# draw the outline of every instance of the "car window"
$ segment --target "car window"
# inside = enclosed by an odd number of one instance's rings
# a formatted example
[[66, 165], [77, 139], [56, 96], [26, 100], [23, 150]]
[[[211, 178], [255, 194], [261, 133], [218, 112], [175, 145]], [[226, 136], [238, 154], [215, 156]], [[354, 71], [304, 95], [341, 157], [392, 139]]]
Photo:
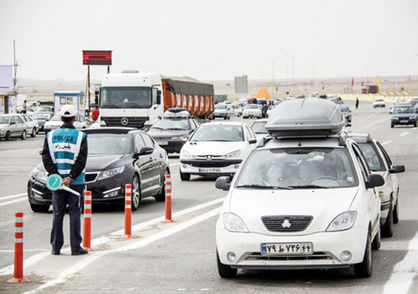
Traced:
[[130, 135], [122, 134], [90, 134], [87, 136], [88, 146], [88, 154], [90, 155], [107, 154], [111, 155], [122, 154], [127, 154], [132, 153], [132, 138]]
[[10, 123], [16, 123], [16, 121], [15, 116], [11, 116], [10, 119]]
[[376, 147], [372, 142], [367, 142], [369, 143], [359, 143], [358, 145], [365, 158], [367, 162], [367, 163], [372, 171], [385, 171], [385, 168], [383, 160], [380, 156]]
[[15, 119], [17, 124], [21, 124], [25, 123], [24, 119], [19, 116], [15, 116]]
[[29, 121], [27, 117], [25, 115], [21, 115], [20, 117], [24, 122], [28, 122]]
[[242, 126], [238, 125], [201, 125], [195, 132], [191, 138], [191, 140], [196, 141], [218, 141], [225, 142], [244, 141], [244, 135]]
[[165, 130], [188, 130], [190, 129], [189, 120], [187, 119], [162, 119], [164, 120], [159, 120], [153, 124], [150, 130], [156, 130], [160, 129]]
[[360, 150], [360, 149], [353, 145], [353, 149], [361, 171], [364, 182], [365, 181], [367, 180], [369, 175], [370, 175], [370, 171], [366, 161], [361, 154], [362, 154]]
[[247, 139], [249, 140], [250, 139], [256, 139], [256, 137], [253, 131], [247, 126], [245, 126], [245, 128], [247, 131], [247, 137], [248, 135]]
[[135, 137], [135, 145], [136, 151], [138, 151], [143, 147], [145, 146], [144, 140], [143, 139], [141, 135], [141, 134], [138, 133]]
[[255, 121], [252, 125], [251, 127], [253, 131], [257, 134], [264, 134], [268, 133], [265, 127], [267, 121]]
[[302, 148], [288, 148], [264, 149], [254, 150], [246, 161], [237, 179], [236, 188], [253, 186], [260, 187], [305, 188], [319, 187], [317, 188], [330, 188], [353, 187], [358, 185], [358, 182], [355, 171], [354, 166], [346, 149], [342, 148], [306, 147]]
[[386, 162], [390, 169], [392, 166], [393, 165], [389, 155], [388, 154], [385, 149], [380, 143], [380, 142], [377, 141], [376, 143], [382, 152], [385, 158]]
[[9, 117], [5, 116], [0, 116], [0, 124], [8, 124], [9, 122]]
[[143, 139], [146, 147], [149, 147], [154, 148], [154, 142], [149, 135], [144, 133], [145, 134], [142, 134]]
[[393, 113], [398, 114], [409, 113], [413, 113], [412, 107], [410, 106], [396, 106], [393, 111]]

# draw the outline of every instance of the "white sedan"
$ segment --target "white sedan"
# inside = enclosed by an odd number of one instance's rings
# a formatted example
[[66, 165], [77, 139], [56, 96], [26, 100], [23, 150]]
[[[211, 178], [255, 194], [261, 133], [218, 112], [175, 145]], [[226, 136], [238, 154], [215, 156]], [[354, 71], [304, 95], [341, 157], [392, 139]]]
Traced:
[[180, 152], [180, 174], [181, 180], [185, 181], [189, 180], [191, 175], [199, 175], [203, 176], [214, 175], [232, 175], [238, 170], [242, 161], [255, 146], [257, 141], [255, 134], [246, 124], [239, 122], [213, 122], [207, 123], [200, 126], [183, 146]]

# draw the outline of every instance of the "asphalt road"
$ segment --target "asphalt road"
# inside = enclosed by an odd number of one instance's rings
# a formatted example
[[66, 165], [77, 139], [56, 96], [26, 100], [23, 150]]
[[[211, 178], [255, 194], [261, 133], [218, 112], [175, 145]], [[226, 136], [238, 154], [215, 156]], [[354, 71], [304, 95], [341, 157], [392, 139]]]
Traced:
[[[87, 256], [70, 256], [68, 250], [61, 256], [50, 256], [49, 236], [52, 218], [52, 213], [33, 213], [30, 209], [25, 192], [29, 172], [40, 160], [39, 152], [43, 143], [43, 135], [23, 141], [19, 139], [0, 143], [0, 292], [17, 293], [34, 290], [40, 293], [73, 293], [82, 291], [86, 293], [125, 293], [131, 291], [143, 293], [221, 292], [240, 293], [385, 293], [418, 293], [418, 213], [418, 198], [416, 186], [418, 175], [418, 132], [416, 128], [408, 127], [390, 128], [390, 117], [387, 109], [372, 109], [370, 104], [361, 103], [359, 110], [353, 109], [353, 132], [368, 132], [382, 142], [396, 164], [404, 164], [407, 172], [399, 175], [400, 187], [400, 222], [395, 226], [394, 237], [383, 239], [381, 250], [373, 252], [374, 264], [373, 276], [368, 279], [356, 279], [350, 270], [320, 271], [241, 271], [235, 280], [223, 280], [217, 275], [215, 249], [215, 222], [225, 192], [215, 189], [213, 180], [195, 177], [189, 182], [180, 182], [178, 172], [178, 157], [170, 158], [173, 183], [173, 208], [175, 223], [163, 223], [164, 205], [153, 200], [144, 200], [140, 209], [133, 214], [134, 234], [138, 237], [130, 240], [121, 239], [124, 220], [123, 211], [118, 207], [94, 208], [92, 224], [93, 251]], [[30, 283], [12, 285], [5, 282], [12, 276], [13, 250], [14, 211], [24, 211], [25, 229], [25, 277], [31, 279]], [[67, 221], [65, 225], [65, 244], [69, 245]]]

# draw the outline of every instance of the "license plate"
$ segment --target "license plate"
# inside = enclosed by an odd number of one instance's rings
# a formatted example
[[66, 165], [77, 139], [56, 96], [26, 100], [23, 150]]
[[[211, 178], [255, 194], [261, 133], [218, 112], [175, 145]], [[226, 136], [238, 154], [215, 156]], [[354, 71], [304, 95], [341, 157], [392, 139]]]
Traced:
[[158, 141], [158, 143], [157, 141], [158, 145], [163, 146], [164, 145], [168, 145], [168, 142], [166, 141]]
[[220, 169], [218, 168], [199, 168], [198, 170], [199, 172], [208, 173], [213, 173], [220, 172]]
[[400, 120], [400, 123], [408, 123], [410, 121], [406, 120]]
[[261, 251], [262, 255], [306, 255], [313, 254], [313, 244], [310, 242], [296, 242], [294, 243], [262, 243], [261, 246]]

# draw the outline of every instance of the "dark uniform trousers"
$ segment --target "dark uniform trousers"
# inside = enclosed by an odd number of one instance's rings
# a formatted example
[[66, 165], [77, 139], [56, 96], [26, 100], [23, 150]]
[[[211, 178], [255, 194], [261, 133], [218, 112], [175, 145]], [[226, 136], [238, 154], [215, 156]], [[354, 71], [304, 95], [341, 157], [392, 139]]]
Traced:
[[70, 240], [72, 252], [81, 250], [81, 240], [82, 242], [81, 232], [80, 217], [81, 213], [80, 202], [83, 198], [83, 194], [85, 185], [75, 185], [70, 187], [70, 188], [80, 193], [81, 197], [78, 196], [70, 192], [63, 190], [52, 191], [53, 219], [53, 223], [50, 242], [54, 251], [58, 253], [64, 244], [63, 225], [63, 219], [65, 215], [67, 203], [68, 207], [70, 220]]

